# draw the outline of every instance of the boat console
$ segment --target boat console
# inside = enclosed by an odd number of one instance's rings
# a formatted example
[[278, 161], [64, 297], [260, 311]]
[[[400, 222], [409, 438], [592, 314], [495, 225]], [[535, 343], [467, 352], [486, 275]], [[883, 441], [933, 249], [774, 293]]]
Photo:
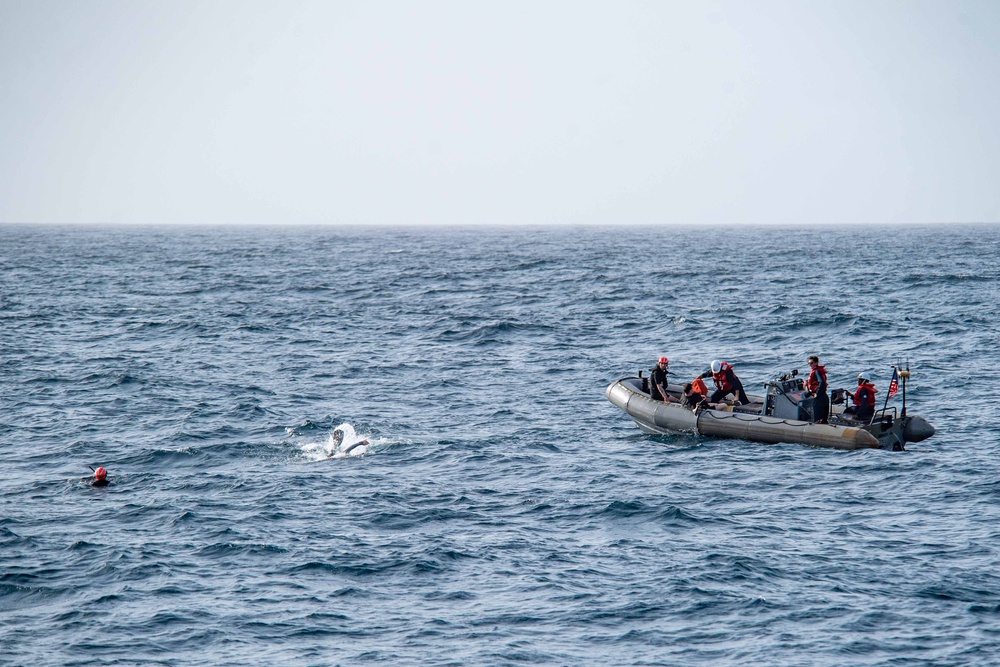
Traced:
[[812, 421], [814, 398], [806, 388], [804, 380], [798, 376], [798, 369], [771, 380], [764, 385], [766, 390], [764, 406], [764, 414], [778, 418], [808, 421]]

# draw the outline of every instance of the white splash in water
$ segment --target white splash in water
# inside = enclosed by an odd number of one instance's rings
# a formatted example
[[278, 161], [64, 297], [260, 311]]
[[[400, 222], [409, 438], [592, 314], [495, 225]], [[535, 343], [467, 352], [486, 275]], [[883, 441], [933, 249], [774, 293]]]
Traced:
[[352, 424], [345, 422], [335, 428], [324, 442], [308, 443], [302, 446], [303, 455], [310, 461], [319, 461], [332, 458], [337, 459], [364, 455], [372, 446], [371, 436], [362, 436], [357, 434]]

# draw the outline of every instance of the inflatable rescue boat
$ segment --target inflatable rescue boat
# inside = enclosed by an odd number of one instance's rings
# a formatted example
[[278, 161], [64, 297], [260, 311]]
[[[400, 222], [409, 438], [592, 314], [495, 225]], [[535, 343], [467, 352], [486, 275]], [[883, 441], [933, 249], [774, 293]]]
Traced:
[[799, 443], [810, 446], [850, 450], [869, 448], [902, 451], [907, 443], [921, 441], [932, 436], [936, 430], [923, 417], [906, 414], [905, 385], [910, 371], [893, 368], [903, 383], [903, 405], [901, 411], [885, 406], [867, 423], [855, 420], [845, 409], [842, 390], [834, 390], [828, 425], [812, 421], [813, 396], [806, 388], [803, 379], [794, 371], [765, 383], [765, 396], [747, 395], [751, 402], [745, 405], [705, 404], [693, 409], [681, 406], [682, 386], [671, 383], [665, 389], [677, 402], [666, 403], [652, 398], [649, 392], [649, 379], [641, 376], [623, 378], [609, 385], [605, 392], [609, 401], [627, 413], [643, 432], [654, 434], [679, 434], [688, 433], [724, 438], [734, 438], [766, 443]]

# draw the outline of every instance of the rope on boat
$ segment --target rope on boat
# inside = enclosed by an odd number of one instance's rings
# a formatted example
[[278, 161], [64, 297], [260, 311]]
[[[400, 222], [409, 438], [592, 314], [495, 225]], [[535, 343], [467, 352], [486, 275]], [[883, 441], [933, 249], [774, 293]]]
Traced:
[[[705, 410], [699, 416], [704, 415], [716, 420], [733, 419], [746, 422], [753, 421], [758, 421], [767, 424], [784, 424], [795, 427], [803, 427], [811, 425], [811, 423], [802, 423], [801, 420], [795, 420], [794, 423], [786, 419], [770, 417], [771, 421], [766, 421], [764, 416], [747, 415], [745, 419], [738, 413], [728, 413], [722, 416], [718, 416], [711, 410]], [[831, 426], [837, 426], [832, 424], [827, 424]]]

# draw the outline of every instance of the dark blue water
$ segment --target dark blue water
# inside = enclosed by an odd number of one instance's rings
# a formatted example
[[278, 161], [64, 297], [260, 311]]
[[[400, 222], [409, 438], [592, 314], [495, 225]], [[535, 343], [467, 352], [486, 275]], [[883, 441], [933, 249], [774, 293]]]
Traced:
[[[0, 225], [0, 665], [715, 665], [987, 665], [1000, 661], [1000, 430], [995, 383], [999, 362], [1000, 227], [777, 229], [382, 230], [84, 229]], [[893, 361], [907, 359], [913, 372], [907, 403], [937, 427], [936, 436], [901, 453], [870, 450], [847, 452], [689, 437], [646, 437], [602, 395], [607, 384], [668, 354], [673, 371], [694, 376], [715, 357], [731, 361], [751, 391], [775, 373], [803, 367], [812, 353], [821, 355], [836, 388], [868, 369], [884, 394]], [[372, 443], [362, 455], [325, 459], [333, 429], [343, 424]], [[108, 467], [113, 485], [99, 490], [80, 480], [99, 464]]]

